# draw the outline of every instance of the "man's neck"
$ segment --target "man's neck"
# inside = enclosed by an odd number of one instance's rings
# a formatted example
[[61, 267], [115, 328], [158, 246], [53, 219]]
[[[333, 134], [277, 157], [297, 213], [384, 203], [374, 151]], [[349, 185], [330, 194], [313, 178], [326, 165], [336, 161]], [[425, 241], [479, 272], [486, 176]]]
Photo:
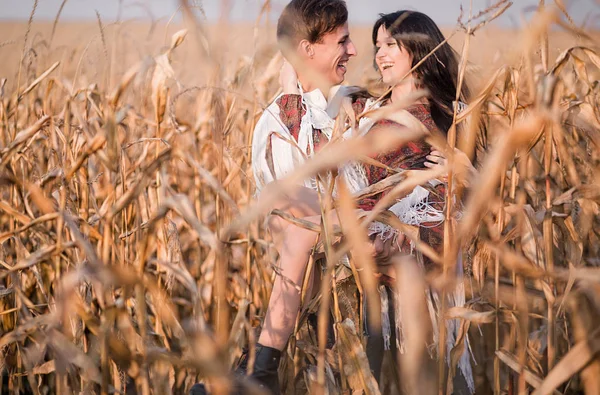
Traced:
[[329, 91], [331, 87], [320, 87], [313, 83], [308, 79], [304, 77], [301, 75], [299, 75], [298, 78], [304, 92], [310, 92], [316, 89], [319, 89], [325, 98], [327, 99]]

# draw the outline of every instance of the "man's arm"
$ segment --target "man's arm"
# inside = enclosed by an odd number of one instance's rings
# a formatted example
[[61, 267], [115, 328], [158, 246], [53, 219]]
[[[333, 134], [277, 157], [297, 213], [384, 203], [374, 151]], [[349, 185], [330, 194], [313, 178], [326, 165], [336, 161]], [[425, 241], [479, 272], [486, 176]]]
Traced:
[[287, 135], [287, 131], [285, 130], [285, 126], [279, 117], [276, 107], [272, 104], [262, 113], [254, 129], [252, 141], [252, 167], [257, 189], [259, 191], [267, 184], [282, 176], [278, 170], [280, 166], [275, 166], [272, 153], [274, 147], [279, 150], [286, 148], [280, 147], [278, 143], [281, 139], [273, 136], [275, 133], [283, 136]]

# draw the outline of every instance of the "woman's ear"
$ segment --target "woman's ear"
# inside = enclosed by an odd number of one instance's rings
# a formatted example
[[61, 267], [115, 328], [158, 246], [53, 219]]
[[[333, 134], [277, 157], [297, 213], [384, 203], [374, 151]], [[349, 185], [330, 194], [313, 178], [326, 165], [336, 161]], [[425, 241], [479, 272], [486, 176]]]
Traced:
[[312, 59], [314, 56], [314, 46], [307, 40], [305, 39], [300, 41], [299, 46], [300, 52], [305, 56]]

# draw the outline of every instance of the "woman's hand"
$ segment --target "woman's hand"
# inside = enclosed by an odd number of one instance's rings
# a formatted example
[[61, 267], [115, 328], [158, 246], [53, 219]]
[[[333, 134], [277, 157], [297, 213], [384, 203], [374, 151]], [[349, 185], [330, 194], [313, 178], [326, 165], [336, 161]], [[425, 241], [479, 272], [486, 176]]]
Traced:
[[[467, 155], [459, 149], [454, 148], [454, 173], [460, 183], [469, 188], [471, 179], [476, 174], [476, 170], [471, 163]], [[448, 164], [448, 160], [441, 151], [434, 150], [426, 157], [428, 161], [423, 164], [429, 168], [446, 167]], [[446, 176], [443, 178], [447, 178], [447, 174]]]
[[429, 168], [434, 168], [439, 166], [444, 167], [447, 165], [447, 160], [441, 151], [434, 150], [426, 157], [428, 161], [424, 165]]
[[284, 58], [283, 64], [280, 72], [280, 76], [279, 80], [282, 90], [283, 94], [300, 94], [300, 91], [298, 87], [298, 77], [296, 72], [292, 65]]
[[391, 237], [384, 241], [379, 235], [375, 235], [373, 242], [373, 251], [375, 260], [377, 265], [381, 266], [385, 266], [391, 264], [392, 262], [391, 258], [400, 251], [400, 247], [404, 240], [404, 234], [400, 233], [395, 237]]

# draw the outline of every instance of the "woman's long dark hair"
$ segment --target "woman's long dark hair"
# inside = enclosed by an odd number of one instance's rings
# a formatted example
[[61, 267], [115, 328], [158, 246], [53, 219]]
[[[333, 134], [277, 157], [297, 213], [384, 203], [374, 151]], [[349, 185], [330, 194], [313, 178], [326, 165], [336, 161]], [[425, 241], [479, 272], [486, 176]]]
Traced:
[[[436, 125], [442, 132], [447, 133], [452, 124], [453, 118], [453, 102], [456, 96], [458, 73], [458, 58], [456, 53], [449, 44], [445, 43], [422, 63], [415, 71], [416, 76], [422, 86], [428, 90], [430, 94], [429, 98], [432, 118]], [[381, 14], [373, 28], [372, 37], [373, 45], [376, 45], [378, 29], [383, 25], [388, 32], [413, 58], [412, 63], [412, 68], [425, 57], [445, 39], [442, 33], [433, 20], [423, 13], [404, 10], [386, 14]], [[460, 100], [466, 103], [469, 99], [469, 90], [464, 81], [461, 91]]]

